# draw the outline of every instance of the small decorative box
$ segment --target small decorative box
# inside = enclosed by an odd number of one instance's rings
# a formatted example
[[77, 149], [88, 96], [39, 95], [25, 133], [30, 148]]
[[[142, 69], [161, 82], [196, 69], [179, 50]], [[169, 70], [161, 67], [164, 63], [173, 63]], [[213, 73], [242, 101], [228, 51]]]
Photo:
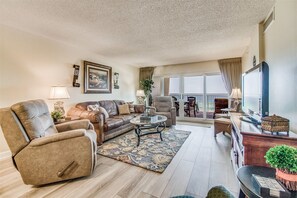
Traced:
[[272, 116], [263, 117], [261, 120], [263, 121], [261, 123], [262, 131], [268, 131], [272, 133], [272, 135], [275, 131], [278, 135], [278, 132], [287, 132], [288, 135], [289, 131], [289, 120], [285, 118], [278, 116], [276, 116], [275, 114]]
[[256, 190], [261, 196], [261, 197], [270, 198], [289, 198], [291, 197], [291, 193], [279, 182], [276, 179], [272, 178], [263, 177], [258, 175], [252, 174], [253, 182], [253, 184]]

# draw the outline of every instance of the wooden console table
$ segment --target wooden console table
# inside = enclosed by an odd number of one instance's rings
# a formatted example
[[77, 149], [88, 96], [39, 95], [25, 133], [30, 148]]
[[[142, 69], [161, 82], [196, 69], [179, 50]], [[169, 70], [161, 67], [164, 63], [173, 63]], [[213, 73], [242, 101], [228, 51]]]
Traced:
[[230, 113], [230, 118], [232, 122], [233, 127], [232, 132], [232, 144], [231, 157], [234, 169], [237, 171], [237, 169], [244, 165], [252, 165], [270, 167], [266, 163], [264, 157], [268, 149], [277, 145], [285, 144], [292, 146], [297, 147], [297, 134], [290, 131], [288, 137], [286, 132], [282, 133], [279, 135], [272, 135], [266, 132], [262, 133], [261, 129], [252, 124], [245, 121], [239, 120], [242, 115], [241, 113]]

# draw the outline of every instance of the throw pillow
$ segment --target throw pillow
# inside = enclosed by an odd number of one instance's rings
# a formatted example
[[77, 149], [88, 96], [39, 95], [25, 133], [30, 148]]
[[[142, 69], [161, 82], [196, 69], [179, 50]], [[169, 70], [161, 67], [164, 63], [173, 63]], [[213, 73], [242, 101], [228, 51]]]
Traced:
[[129, 109], [130, 113], [135, 113], [134, 104], [133, 103], [134, 101], [130, 102], [127, 102], [128, 106], [129, 104]]
[[105, 108], [101, 107], [99, 107], [99, 111], [104, 114], [105, 118], [105, 119], [109, 118], [109, 115]]
[[120, 116], [121, 115], [130, 114], [129, 107], [129, 105], [127, 104], [122, 104], [124, 105], [119, 105], [118, 108]]
[[94, 104], [96, 105], [88, 105], [87, 107], [87, 111], [99, 111], [99, 104]]

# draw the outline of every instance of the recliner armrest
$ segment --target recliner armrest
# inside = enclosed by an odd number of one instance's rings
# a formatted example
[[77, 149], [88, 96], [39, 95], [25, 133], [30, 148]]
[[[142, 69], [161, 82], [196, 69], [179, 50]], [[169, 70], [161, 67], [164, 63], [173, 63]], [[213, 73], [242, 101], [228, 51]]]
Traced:
[[84, 129], [75, 129], [77, 130], [73, 130], [62, 133], [57, 133], [46, 137], [38, 138], [35, 139], [31, 141], [32, 142], [28, 145], [33, 147], [45, 145], [46, 144], [55, 142], [60, 141], [77, 137], [85, 136], [85, 134], [86, 130]]
[[57, 132], [62, 132], [71, 130], [80, 129], [86, 129], [86, 130], [90, 129], [94, 130], [94, 128], [92, 124], [88, 119], [85, 119], [81, 120], [71, 121], [55, 125], [57, 130], [59, 131]]

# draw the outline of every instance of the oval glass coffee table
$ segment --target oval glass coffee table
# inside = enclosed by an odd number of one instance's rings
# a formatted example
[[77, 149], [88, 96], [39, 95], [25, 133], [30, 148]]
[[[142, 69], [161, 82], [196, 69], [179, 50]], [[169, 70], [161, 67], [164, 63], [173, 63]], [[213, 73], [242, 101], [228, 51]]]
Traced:
[[[140, 142], [140, 137], [145, 135], [154, 134], [160, 134], [160, 138], [162, 142], [163, 141], [161, 132], [166, 128], [166, 123], [167, 117], [165, 116], [160, 115], [157, 115], [153, 116], [139, 116], [134, 118], [129, 122], [135, 125], [135, 132], [137, 136], [138, 140], [137, 146], [139, 146]], [[154, 130], [148, 130], [150, 129], [156, 129]]]

